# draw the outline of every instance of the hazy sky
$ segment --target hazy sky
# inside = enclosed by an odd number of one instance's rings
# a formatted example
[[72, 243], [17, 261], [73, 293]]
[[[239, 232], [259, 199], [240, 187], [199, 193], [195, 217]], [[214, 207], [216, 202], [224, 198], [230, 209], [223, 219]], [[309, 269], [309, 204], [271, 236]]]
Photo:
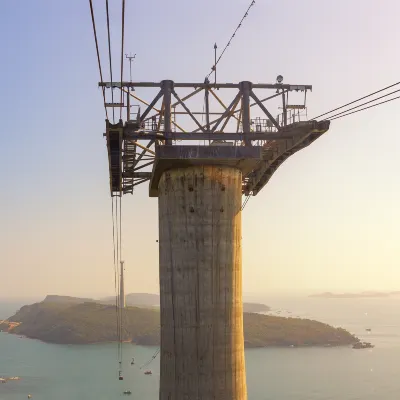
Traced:
[[[18, 2], [2, 2], [0, 19], [1, 133], [0, 175], [3, 187], [0, 201], [0, 297], [43, 296], [49, 293], [94, 296], [114, 293], [112, 231], [106, 146], [102, 135], [105, 129], [101, 93], [97, 86], [99, 78], [88, 1], [25, 0]], [[245, 293], [309, 292], [323, 290], [400, 289], [400, 207], [399, 155], [400, 143], [400, 101], [394, 102], [332, 122], [330, 132], [284, 163], [259, 195], [251, 199], [243, 213], [243, 272]], [[277, 75], [282, 73], [286, 83], [313, 85], [313, 91], [308, 97], [308, 116], [314, 116], [400, 80], [399, 26], [400, 4], [397, 0], [280, 1], [258, 0], [217, 69], [220, 81], [274, 82]], [[134, 66], [134, 79], [140, 81], [169, 79], [184, 81], [202, 81], [212, 65], [214, 41], [222, 48], [248, 6], [249, 0], [147, 0], [142, 2], [127, 0], [125, 49], [138, 54]], [[123, 257], [126, 261], [127, 291], [158, 292], [157, 199], [148, 199], [146, 186], [141, 186], [134, 194], [123, 197]], [[108, 79], [104, 1], [94, 0], [104, 73]], [[119, 45], [120, 25], [120, 1], [111, 1], [112, 42]], [[119, 50], [114, 44], [116, 70]]]

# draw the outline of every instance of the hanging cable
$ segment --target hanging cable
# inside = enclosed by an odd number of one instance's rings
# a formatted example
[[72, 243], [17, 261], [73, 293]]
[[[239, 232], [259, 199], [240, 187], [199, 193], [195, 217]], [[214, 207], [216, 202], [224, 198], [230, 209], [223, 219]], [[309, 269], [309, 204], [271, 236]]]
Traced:
[[[371, 96], [381, 92], [397, 85], [400, 84], [400, 82], [398, 82], [393, 84], [379, 90], [362, 97], [358, 99], [348, 103], [342, 106], [336, 108], [311, 119], [312, 120], [316, 120], [316, 119], [331, 113], [338, 110], [355, 103]], [[325, 118], [328, 119], [330, 118]]]
[[153, 360], [157, 357], [160, 352], [160, 348], [158, 348], [151, 358], [151, 359], [147, 361], [147, 362], [140, 366], [140, 370], [146, 367], [151, 364]]
[[[99, 50], [97, 36], [96, 27], [95, 23], [93, 7], [92, 0], [89, 0], [91, 14], [93, 30], [96, 48], [97, 57], [101, 83], [103, 83], [103, 78], [101, 64]], [[108, 120], [108, 113], [106, 105], [105, 93], [105, 89], [106, 88], [102, 87], [103, 100], [106, 117]]]
[[[122, 194], [120, 194], [119, 199], [119, 252], [121, 275], [121, 277], [123, 273], [122, 268], [123, 270], [122, 255]], [[124, 304], [124, 299], [121, 298], [120, 301], [120, 360], [122, 365], [123, 359], [123, 353], [122, 344], [123, 338], [124, 308], [123, 310]], [[120, 292], [121, 294], [121, 290], [124, 288], [120, 288]], [[123, 284], [123, 282], [120, 283]]]
[[241, 26], [244, 20], [248, 15], [249, 11], [250, 11], [251, 7], [255, 5], [255, 0], [252, 0], [247, 10], [242, 18], [239, 23], [231, 37], [220, 55], [211, 69], [211, 71], [207, 76], [208, 79], [212, 73], [216, 70], [216, 67], [219, 62], [223, 56], [227, 49], [230, 45], [238, 30]]
[[[113, 92], [114, 88], [113, 87], [113, 81], [112, 66], [111, 47], [110, 32], [109, 15], [109, 11], [108, 0], [106, 0], [106, 6], [107, 26], [108, 42], [109, 62], [110, 73], [111, 85], [111, 89], [112, 103], [114, 103], [114, 99]], [[115, 117], [114, 106], [112, 109], [113, 118], [113, 122], [115, 125]]]
[[[112, 212], [113, 234], [113, 252], [114, 266], [115, 288], [115, 302], [116, 320], [116, 324], [117, 340], [119, 340], [119, 328], [120, 324], [119, 319], [119, 305], [118, 278], [118, 271], [116, 255], [115, 229], [116, 221], [115, 222], [114, 207], [114, 197], [111, 197], [112, 203]], [[119, 347], [117, 350], [117, 362], [119, 362]]]
[[118, 292], [118, 306], [117, 310], [118, 314], [117, 323], [118, 321], [117, 334], [118, 338], [117, 339], [118, 343], [117, 344], [118, 358], [120, 373], [121, 376], [122, 372], [121, 348], [121, 329], [122, 331], [121, 322], [121, 299], [120, 295], [121, 291], [120, 284], [120, 275], [121, 277], [120, 268], [120, 256], [119, 252], [120, 248], [119, 237], [119, 221], [118, 204], [118, 200], [115, 196], [115, 201], [116, 205], [115, 209], [116, 211], [115, 215], [116, 223], [116, 253], [118, 276], [117, 284]]
[[120, 111], [120, 119], [122, 119], [122, 113], [123, 93], [122, 89], [123, 75], [123, 64], [124, 44], [124, 32], [125, 12], [125, 0], [122, 0], [122, 18], [121, 47], [121, 79], [120, 98], [120, 104], [121, 102]]
[[248, 195], [247, 196], [244, 202], [243, 203], [242, 208], [241, 206], [241, 211], [243, 211], [249, 200], [251, 196], [250, 194]]
[[331, 120], [335, 120], [346, 116], [349, 115], [374, 107], [382, 104], [387, 103], [400, 98], [400, 96], [398, 96], [391, 99], [377, 103], [367, 107], [361, 108], [363, 109], [356, 110], [346, 114], [342, 115], [336, 117], [331, 119]]
[[335, 117], [348, 112], [355, 109], [374, 102], [378, 100], [386, 97], [398, 92], [400, 92], [400, 89], [399, 89], [392, 92], [386, 94], [382, 96], [376, 98], [367, 102], [363, 103], [360, 104], [351, 108], [330, 116], [329, 117], [328, 119], [330, 120]]

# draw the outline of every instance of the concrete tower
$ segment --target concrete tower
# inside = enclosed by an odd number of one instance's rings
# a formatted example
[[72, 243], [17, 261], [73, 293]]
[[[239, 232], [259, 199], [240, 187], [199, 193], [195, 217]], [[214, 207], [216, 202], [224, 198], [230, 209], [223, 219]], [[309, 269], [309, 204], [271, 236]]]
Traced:
[[244, 351], [242, 295], [241, 203], [241, 190], [242, 174], [239, 169], [226, 166], [200, 165], [184, 168], [175, 168], [163, 173], [159, 185], [159, 227], [161, 319], [161, 333], [160, 400], [176, 399], [233, 400], [247, 400]]
[[[125, 103], [105, 103], [106, 107], [127, 107], [127, 121], [113, 124], [106, 120], [106, 133], [109, 162], [110, 190], [112, 197], [134, 192], [134, 187], [149, 181], [149, 197], [158, 197], [159, 227], [159, 264], [161, 323], [160, 376], [159, 400], [247, 400], [243, 328], [241, 220], [242, 196], [257, 195], [268, 182], [273, 174], [288, 157], [311, 144], [329, 129], [329, 121], [302, 120], [306, 114], [306, 93], [312, 89], [311, 85], [282, 84], [283, 76], [278, 76], [275, 84], [254, 83], [247, 81], [236, 83], [176, 83], [167, 79], [161, 82], [101, 82], [99, 86], [110, 89], [118, 87], [127, 95]], [[156, 88], [158, 93], [151, 102], [139, 99], [135, 88]], [[145, 110], [132, 115], [130, 102], [132, 97], [146, 106]], [[264, 103], [272, 99], [281, 100], [282, 106], [268, 109]], [[218, 91], [234, 94], [227, 106]], [[181, 115], [192, 125], [188, 128], [176, 119]], [[201, 101], [185, 103], [200, 92]], [[289, 103], [289, 92], [295, 92], [295, 103]], [[203, 111], [189, 109], [197, 106], [204, 100]], [[269, 91], [266, 97], [260, 97], [262, 91]], [[215, 102], [212, 112], [210, 99]], [[121, 273], [121, 292], [124, 280]], [[300, 103], [302, 92], [305, 99]]]
[[121, 266], [120, 283], [120, 308], [125, 308], [126, 306], [125, 296], [124, 285], [124, 261], [122, 261], [120, 262]]

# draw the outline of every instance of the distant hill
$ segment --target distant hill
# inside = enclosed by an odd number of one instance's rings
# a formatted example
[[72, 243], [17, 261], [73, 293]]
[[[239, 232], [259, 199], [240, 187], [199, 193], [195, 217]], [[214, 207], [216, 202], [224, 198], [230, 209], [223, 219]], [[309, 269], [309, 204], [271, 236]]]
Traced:
[[384, 292], [364, 291], [366, 292], [354, 293], [337, 293], [325, 292], [323, 293], [310, 295], [309, 297], [330, 298], [381, 298], [394, 296], [398, 296], [400, 295], [400, 291]]
[[[159, 307], [160, 301], [160, 296], [156, 294], [142, 293], [131, 293], [126, 295], [126, 305], [136, 307]], [[252, 312], [257, 313], [270, 311], [270, 307], [264, 304], [256, 303], [247, 303], [243, 303], [243, 308], [244, 312]], [[99, 300], [98, 302], [104, 304], [115, 304], [115, 297], [107, 297]]]
[[264, 304], [258, 303], [252, 303], [244, 302], [243, 305], [243, 312], [248, 313], [257, 313], [266, 312], [270, 311], [270, 307]]
[[[7, 324], [0, 325], [0, 329], [9, 330], [9, 332], [52, 343], [63, 344], [84, 344], [117, 341], [115, 306], [88, 302], [76, 304], [62, 301], [50, 302], [48, 297], [45, 301], [22, 307], [15, 315], [9, 318]], [[244, 313], [244, 334], [246, 347], [284, 346], [336, 346], [353, 344], [360, 341], [354, 336], [341, 328], [334, 328], [326, 324], [311, 320], [270, 316], [252, 313]], [[159, 310], [134, 307], [128, 307], [124, 310], [123, 339], [141, 345], [159, 345], [160, 340], [159, 319]]]
[[[160, 298], [158, 294], [142, 293], [130, 293], [125, 296], [127, 306], [136, 306], [149, 307], [158, 306], [160, 302]], [[110, 296], [99, 300], [102, 303], [115, 304], [115, 296]]]
[[47, 295], [45, 299], [43, 300], [44, 302], [59, 303], [78, 304], [86, 302], [96, 302], [96, 300], [88, 298], [83, 298], [67, 296], [51, 295]]

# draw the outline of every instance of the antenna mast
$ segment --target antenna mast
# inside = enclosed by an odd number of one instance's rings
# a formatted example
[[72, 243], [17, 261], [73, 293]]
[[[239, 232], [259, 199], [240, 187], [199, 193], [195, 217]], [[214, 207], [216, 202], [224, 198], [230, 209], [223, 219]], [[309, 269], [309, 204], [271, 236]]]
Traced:
[[126, 58], [129, 60], [130, 68], [130, 82], [132, 82], [132, 63], [136, 56], [136, 55], [135, 53], [132, 57], [131, 52], [129, 56], [127, 55], [129, 54], [125, 54]]

